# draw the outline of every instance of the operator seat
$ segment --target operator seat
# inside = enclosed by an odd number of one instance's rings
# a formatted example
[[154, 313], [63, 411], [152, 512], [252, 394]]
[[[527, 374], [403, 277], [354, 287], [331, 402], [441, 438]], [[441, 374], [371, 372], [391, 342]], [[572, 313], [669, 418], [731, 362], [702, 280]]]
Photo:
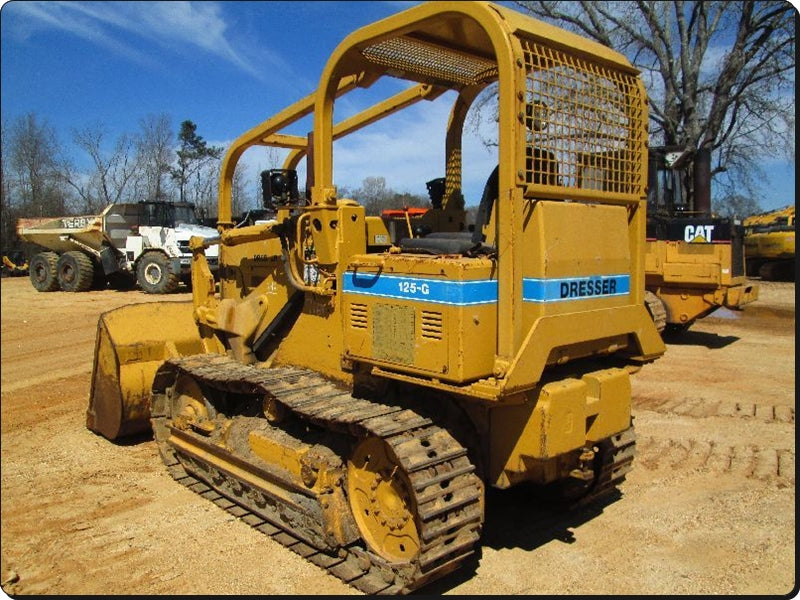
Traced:
[[[526, 164], [527, 184], [561, 185], [561, 180], [559, 176], [558, 165], [554, 153], [537, 147], [528, 146]], [[494, 203], [498, 196], [499, 164], [492, 172], [486, 182], [476, 216], [475, 228], [472, 235], [473, 242], [479, 243], [484, 241], [482, 230], [489, 220]]]
[[[552, 151], [530, 145], [526, 146], [526, 183], [531, 184], [548, 185], [552, 186], [561, 185], [556, 157]], [[498, 166], [491, 173], [485, 185], [478, 209], [472, 239], [476, 244], [485, 241], [485, 237], [482, 232], [483, 228], [489, 221], [495, 199], [498, 197]], [[526, 106], [526, 127], [532, 133], [540, 134], [547, 129], [549, 112], [546, 103], [540, 100], [535, 100]]]

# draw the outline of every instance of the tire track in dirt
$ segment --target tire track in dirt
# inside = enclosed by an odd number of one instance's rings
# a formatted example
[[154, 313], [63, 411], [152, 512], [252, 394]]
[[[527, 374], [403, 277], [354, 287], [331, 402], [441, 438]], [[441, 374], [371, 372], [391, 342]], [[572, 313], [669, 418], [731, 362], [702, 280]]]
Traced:
[[68, 378], [77, 375], [91, 375], [93, 366], [93, 360], [87, 360], [75, 366], [59, 369], [54, 369], [35, 377], [29, 377], [25, 379], [13, 381], [3, 382], [2, 386], [4, 394], [18, 391], [25, 388], [39, 386], [46, 383]]
[[[758, 301], [733, 317], [700, 319], [680, 343], [671, 343], [664, 357], [644, 367], [632, 380], [638, 447], [633, 469], [615, 500], [565, 515], [537, 504], [528, 487], [487, 491], [485, 544], [476, 566], [432, 585], [431, 594], [648, 595], [785, 595], [796, 586], [795, 469], [794, 284], [763, 282]], [[164, 470], [154, 440], [146, 439], [129, 444], [112, 444], [84, 428], [98, 315], [124, 304], [155, 300], [138, 291], [40, 294], [23, 278], [2, 279], [2, 381], [2, 469], [0, 584], [6, 594], [129, 595], [338, 595], [358, 592], [175, 481]], [[75, 373], [63, 379], [52, 371], [75, 368]], [[5, 384], [28, 380], [11, 391]]]
[[795, 423], [795, 409], [789, 406], [777, 405], [767, 405], [744, 402], [728, 401], [709, 401], [704, 399], [666, 398], [635, 398], [634, 403], [634, 408], [647, 410], [659, 413], [693, 417], [713, 417], [717, 416], [753, 418], [768, 423], [772, 422], [789, 423]]
[[689, 471], [694, 470], [706, 471], [715, 474], [727, 474], [739, 476], [747, 479], [770, 480], [778, 478], [792, 485], [795, 481], [795, 448], [774, 448], [751, 444], [743, 444], [731, 445], [723, 443], [693, 439], [668, 439], [649, 436], [638, 436], [636, 463], [650, 470], [665, 468]]

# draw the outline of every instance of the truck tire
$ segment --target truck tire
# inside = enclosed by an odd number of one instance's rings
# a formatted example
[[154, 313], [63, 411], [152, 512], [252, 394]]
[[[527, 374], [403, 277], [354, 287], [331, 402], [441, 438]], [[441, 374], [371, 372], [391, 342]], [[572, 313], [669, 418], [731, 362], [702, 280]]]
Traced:
[[91, 287], [94, 280], [94, 266], [91, 259], [86, 255], [78, 251], [68, 251], [61, 255], [57, 264], [57, 272], [58, 282], [62, 290], [69, 292], [79, 292], [88, 291]]
[[146, 252], [139, 260], [136, 271], [137, 273], [137, 282], [144, 292], [152, 294], [166, 294], [174, 292], [178, 289], [180, 282], [180, 274], [173, 272], [172, 263], [167, 256], [159, 252]]
[[55, 252], [47, 252], [37, 253], [30, 261], [29, 270], [29, 276], [32, 284], [35, 289], [41, 292], [51, 292], [59, 289], [59, 284], [57, 276], [57, 265], [59, 257]]

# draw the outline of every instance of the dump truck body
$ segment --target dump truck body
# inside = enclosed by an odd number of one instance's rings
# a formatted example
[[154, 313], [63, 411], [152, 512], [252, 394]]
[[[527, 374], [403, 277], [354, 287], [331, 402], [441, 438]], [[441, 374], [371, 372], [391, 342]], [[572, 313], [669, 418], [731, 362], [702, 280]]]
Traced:
[[[161, 315], [162, 302], [121, 309], [100, 318], [87, 426], [111, 439], [148, 428], [146, 414], [170, 474], [200, 492], [228, 498], [243, 519], [364, 592], [405, 593], [462, 567], [478, 546], [484, 524], [484, 489], [532, 482], [573, 506], [609, 496], [631, 468], [636, 444], [631, 415], [631, 375], [666, 349], [645, 307], [644, 270], [647, 108], [643, 83], [626, 59], [606, 48], [492, 3], [425, 3], [352, 33], [335, 49], [322, 73], [319, 89], [240, 136], [226, 153], [220, 177], [218, 241], [193, 240], [192, 302]], [[384, 220], [337, 193], [333, 178], [334, 142], [391, 114], [447, 94], [453, 102], [449, 122], [442, 128], [444, 181], [439, 204], [420, 217], [432, 228], [394, 241]], [[489, 176], [473, 232], [463, 227], [462, 134], [467, 113], [477, 96], [493, 83], [499, 89], [498, 168]], [[275, 218], [237, 228], [230, 217], [235, 166], [247, 149], [261, 146], [289, 149], [284, 165], [262, 176], [265, 206]], [[338, 98], [385, 77], [404, 80], [407, 88], [336, 124], [333, 107]], [[313, 136], [288, 134], [288, 127], [313, 113]], [[205, 254], [212, 243], [219, 248], [219, 282], [217, 287]], [[307, 197], [297, 193], [296, 166], [307, 161]]]

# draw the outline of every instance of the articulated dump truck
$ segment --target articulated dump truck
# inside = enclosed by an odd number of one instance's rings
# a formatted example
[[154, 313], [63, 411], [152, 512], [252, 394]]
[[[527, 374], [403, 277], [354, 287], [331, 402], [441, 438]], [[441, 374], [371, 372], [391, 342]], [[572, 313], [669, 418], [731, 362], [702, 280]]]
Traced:
[[[616, 488], [632, 466], [636, 444], [631, 412], [631, 375], [666, 350], [644, 302], [648, 102], [637, 71], [619, 53], [504, 7], [482, 2], [427, 2], [355, 31], [339, 44], [325, 66], [316, 91], [241, 135], [228, 150], [220, 171], [218, 241], [193, 239], [192, 302], [156, 302], [123, 307], [103, 314], [99, 320], [87, 426], [111, 440], [151, 429], [167, 468], [175, 478], [354, 587], [368, 593], [407, 593], [470, 563], [480, 548], [486, 487], [537, 486], [567, 507], [617, 497]], [[334, 142], [396, 112], [452, 98], [450, 120], [442, 126], [444, 188], [439, 204], [424, 215], [432, 231], [393, 242], [384, 221], [338, 193], [334, 183]], [[461, 130], [475, 97], [494, 84], [499, 95], [497, 168], [489, 174], [473, 231], [464, 220], [463, 173]], [[263, 191], [276, 218], [236, 228], [231, 219], [231, 190], [236, 163], [247, 149], [260, 146], [289, 149], [282, 168], [267, 174]], [[362, 112], [334, 122], [334, 105], [345, 96], [385, 78], [407, 83]], [[217, 291], [204, 253], [209, 244], [218, 243], [220, 283]], [[310, 114], [314, 118], [311, 136], [288, 128]], [[307, 193], [297, 193], [299, 162], [306, 161]]]
[[[90, 215], [18, 219], [17, 234], [21, 240], [35, 244], [43, 249], [32, 257], [30, 267], [30, 281], [39, 292], [65, 291], [82, 292], [111, 283], [116, 287], [129, 288], [135, 281], [145, 293], [162, 294], [175, 292], [182, 281], [189, 282], [192, 258], [189, 241], [192, 236], [216, 237], [216, 230], [198, 224], [194, 204], [159, 201], [142, 201], [131, 203], [111, 203], [100, 214]], [[216, 248], [209, 248], [207, 261], [213, 271], [217, 268]]]

